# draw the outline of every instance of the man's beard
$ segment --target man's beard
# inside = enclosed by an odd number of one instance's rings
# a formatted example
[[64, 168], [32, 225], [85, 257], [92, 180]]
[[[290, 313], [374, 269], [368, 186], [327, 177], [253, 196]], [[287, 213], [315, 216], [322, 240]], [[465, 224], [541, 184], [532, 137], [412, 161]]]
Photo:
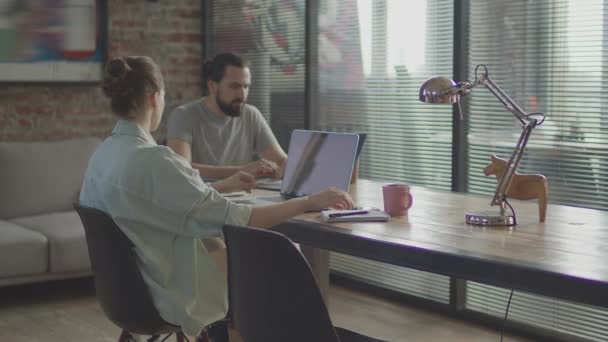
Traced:
[[241, 115], [241, 111], [244, 103], [242, 100], [234, 100], [230, 103], [224, 102], [219, 95], [216, 99], [217, 104], [220, 109], [224, 114], [229, 116], [232, 117], [238, 117]]

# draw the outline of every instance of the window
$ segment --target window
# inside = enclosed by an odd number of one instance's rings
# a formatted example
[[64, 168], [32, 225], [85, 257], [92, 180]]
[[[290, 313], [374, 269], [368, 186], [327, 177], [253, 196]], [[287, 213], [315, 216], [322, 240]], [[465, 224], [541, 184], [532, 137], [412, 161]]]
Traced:
[[[433, 76], [453, 77], [455, 68], [467, 71], [469, 80], [473, 80], [475, 65], [485, 64], [493, 80], [527, 112], [545, 112], [547, 122], [533, 131], [520, 168], [521, 173], [542, 173], [549, 179], [550, 202], [608, 210], [608, 94], [608, 0], [501, 1], [497, 0], [467, 0], [466, 37], [454, 37], [455, 2], [446, 0], [405, 1], [398, 0], [217, 0], [208, 2], [211, 32], [206, 56], [228, 50], [242, 53], [251, 60], [253, 77], [250, 102], [259, 107], [269, 120], [281, 143], [286, 147], [292, 128], [305, 128], [366, 133], [367, 139], [360, 159], [360, 177], [398, 181], [448, 191], [454, 186], [452, 178], [452, 107], [423, 104], [418, 101], [418, 89], [424, 81]], [[496, 187], [496, 179], [483, 176], [482, 171], [493, 153], [508, 159], [522, 130], [518, 121], [485, 89], [479, 88], [464, 100], [465, 134], [464, 187], [468, 192], [490, 195]], [[523, 323], [593, 340], [607, 340], [608, 330], [603, 323], [608, 319], [608, 310], [516, 292], [512, 301], [510, 319]], [[332, 270], [369, 283], [442, 303], [449, 303], [450, 278], [332, 253]], [[501, 316], [508, 296], [507, 290], [467, 281], [465, 309]], [[454, 51], [454, 40], [462, 38], [465, 51]], [[467, 56], [463, 65], [454, 65], [454, 55]]]
[[[607, 178], [608, 150], [606, 124], [608, 117], [605, 108], [608, 99], [602, 90], [608, 79], [606, 71], [604, 27], [606, 20], [603, 0], [508, 1], [492, 0], [472, 0], [470, 4], [468, 44], [470, 79], [474, 79], [472, 72], [477, 64], [487, 64], [491, 78], [509, 95], [528, 112], [545, 112], [546, 122], [533, 131], [520, 166], [520, 173], [542, 173], [549, 179], [549, 202], [603, 209], [608, 209]], [[494, 191], [496, 180], [483, 175], [482, 171], [493, 153], [508, 159], [522, 130], [516, 119], [486, 90], [478, 89], [467, 99], [468, 191], [487, 195]], [[606, 340], [608, 332], [604, 323], [608, 318], [608, 310], [515, 291], [509, 315], [510, 320], [596, 341]], [[467, 281], [466, 308], [503, 318], [509, 290]]]
[[[472, 1], [470, 6], [469, 71], [482, 62], [487, 65], [492, 79], [528, 112], [545, 112], [546, 122], [533, 131], [520, 168], [520, 173], [542, 173], [549, 179], [549, 202], [603, 209], [608, 209], [607, 179], [606, 166], [608, 162], [606, 124], [608, 116], [604, 109], [606, 98], [602, 93], [602, 87], [608, 76], [604, 71], [603, 0], [560, 0], [548, 2], [518, 1]], [[495, 179], [484, 177], [481, 169], [489, 162], [490, 155], [495, 153], [508, 159], [522, 130], [517, 120], [488, 92], [478, 88], [468, 100], [468, 188], [469, 192], [489, 194], [495, 188]]]
[[269, 121], [271, 126], [283, 148], [287, 150], [290, 134], [293, 129], [305, 127], [305, 77], [306, 73], [305, 56], [305, 0], [280, 1], [266, 0], [245, 1], [241, 0], [217, 0], [207, 2], [210, 33], [206, 48], [205, 55], [210, 58], [218, 53], [230, 51], [243, 55], [250, 63], [252, 82], [248, 102], [256, 106]]
[[453, 37], [450, 33], [453, 25], [453, 6], [451, 1], [436, 0], [409, 2], [397, 0], [325, 0], [320, 2], [317, 47], [318, 75], [312, 75], [317, 84], [313, 93], [312, 127], [316, 129], [361, 132], [368, 135], [361, 158], [360, 175], [367, 178], [401, 181], [439, 189], [451, 190], [452, 121], [451, 108], [447, 106], [430, 106], [418, 102], [418, 88], [429, 75], [452, 75]]
[[[315, 59], [318, 64], [318, 73], [313, 75], [311, 123], [313, 129], [366, 133], [367, 137], [360, 160], [360, 177], [404, 182], [444, 190], [451, 190], [452, 134], [452, 108], [448, 106], [432, 106], [418, 102], [418, 87], [431, 75], [451, 75], [453, 71], [452, 59], [453, 51], [453, 5], [451, 1], [430, 0], [425, 1], [378, 0], [321, 0], [319, 7]], [[449, 277], [388, 265], [332, 252], [331, 261], [332, 270], [369, 283], [428, 299], [445, 303], [449, 303]]]

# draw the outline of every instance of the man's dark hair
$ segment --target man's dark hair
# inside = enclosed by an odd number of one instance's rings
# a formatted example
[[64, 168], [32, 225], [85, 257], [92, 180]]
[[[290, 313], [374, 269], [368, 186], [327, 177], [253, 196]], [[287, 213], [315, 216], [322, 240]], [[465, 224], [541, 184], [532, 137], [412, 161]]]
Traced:
[[212, 80], [219, 83], [224, 77], [225, 71], [228, 66], [232, 66], [240, 68], [248, 67], [248, 62], [238, 55], [229, 52], [216, 55], [212, 60], [208, 60], [204, 62], [203, 69], [203, 82], [206, 87], [208, 81]]

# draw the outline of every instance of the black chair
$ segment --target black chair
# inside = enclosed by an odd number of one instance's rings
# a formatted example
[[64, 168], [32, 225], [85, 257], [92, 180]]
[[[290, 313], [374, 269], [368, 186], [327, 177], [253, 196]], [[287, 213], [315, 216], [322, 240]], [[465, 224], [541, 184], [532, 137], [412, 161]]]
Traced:
[[[181, 331], [181, 327], [170, 324], [162, 319], [154, 305], [151, 297], [137, 266], [133, 245], [126, 235], [119, 229], [111, 217], [104, 212], [97, 209], [74, 204], [74, 206], [82, 221], [84, 228], [93, 272], [97, 298], [106, 316], [115, 324], [123, 330], [119, 338], [119, 342], [135, 341], [131, 334], [152, 335], [149, 341], [156, 341], [164, 334], [176, 334], [176, 341], [181, 342], [188, 340]], [[163, 341], [170, 337], [166, 336]]]
[[284, 235], [272, 231], [226, 225], [223, 229], [227, 247], [228, 259], [230, 316], [235, 327], [246, 342], [364, 342], [378, 342], [382, 341], [341, 328], [334, 327], [310, 267], [302, 255]]

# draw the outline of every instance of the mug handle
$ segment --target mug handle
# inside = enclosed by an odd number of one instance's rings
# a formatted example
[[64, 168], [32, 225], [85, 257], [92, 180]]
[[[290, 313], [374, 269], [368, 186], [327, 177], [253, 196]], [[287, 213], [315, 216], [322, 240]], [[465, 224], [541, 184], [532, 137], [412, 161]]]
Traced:
[[407, 208], [405, 209], [410, 209], [412, 207], [413, 203], [413, 197], [411, 193], [408, 193], [408, 203], [409, 203]]

